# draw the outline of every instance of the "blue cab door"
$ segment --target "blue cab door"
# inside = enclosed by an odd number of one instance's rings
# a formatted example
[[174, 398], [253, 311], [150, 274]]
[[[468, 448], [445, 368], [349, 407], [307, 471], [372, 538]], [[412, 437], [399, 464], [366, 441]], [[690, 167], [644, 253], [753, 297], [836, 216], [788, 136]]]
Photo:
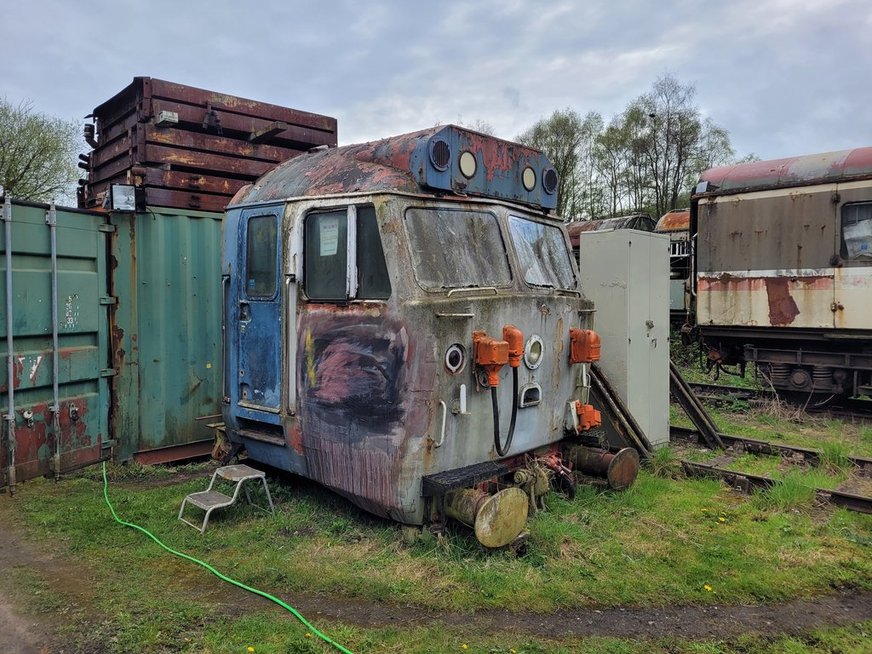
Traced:
[[277, 423], [281, 405], [282, 373], [282, 316], [280, 222], [282, 207], [278, 206], [245, 210], [239, 224], [239, 250], [237, 259], [239, 263], [237, 296], [238, 342], [237, 401], [240, 408], [254, 418]]

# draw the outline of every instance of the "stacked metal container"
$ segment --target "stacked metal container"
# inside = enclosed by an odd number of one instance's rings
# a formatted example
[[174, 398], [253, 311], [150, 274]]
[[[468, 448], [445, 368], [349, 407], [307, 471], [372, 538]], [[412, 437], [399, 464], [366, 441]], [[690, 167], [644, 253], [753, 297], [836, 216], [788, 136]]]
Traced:
[[209, 211], [222, 211], [236, 191], [245, 184], [253, 181], [279, 163], [318, 146], [335, 146], [337, 142], [337, 123], [335, 118], [241, 98], [147, 77], [136, 77], [131, 84], [93, 111], [94, 124], [86, 125], [86, 138], [94, 149], [89, 155], [83, 155], [82, 167], [88, 171], [88, 178], [82, 180], [79, 192], [80, 208], [100, 208], [110, 184], [135, 184], [145, 190], [145, 201], [147, 205]]

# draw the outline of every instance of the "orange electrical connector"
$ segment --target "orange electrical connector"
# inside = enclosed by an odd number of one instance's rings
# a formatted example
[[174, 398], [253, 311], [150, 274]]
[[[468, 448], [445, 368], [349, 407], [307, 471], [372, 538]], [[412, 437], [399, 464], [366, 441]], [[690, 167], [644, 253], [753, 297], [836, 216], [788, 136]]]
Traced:
[[601, 343], [599, 335], [593, 330], [586, 329], [570, 328], [570, 340], [569, 357], [570, 363], [589, 363], [600, 360], [601, 350]]
[[579, 431], [584, 431], [599, 427], [602, 423], [601, 416], [601, 412], [589, 404], [584, 404], [580, 401], [576, 401], [575, 406], [576, 413], [578, 417], [578, 425]]
[[523, 335], [520, 329], [512, 325], [505, 325], [503, 328], [503, 340], [508, 343], [508, 362], [511, 367], [516, 368], [520, 366], [522, 357], [524, 352], [524, 348]]
[[499, 370], [509, 362], [509, 342], [501, 341], [487, 336], [485, 331], [473, 331], [473, 354], [475, 363], [486, 370], [489, 385], [495, 387], [499, 385]]

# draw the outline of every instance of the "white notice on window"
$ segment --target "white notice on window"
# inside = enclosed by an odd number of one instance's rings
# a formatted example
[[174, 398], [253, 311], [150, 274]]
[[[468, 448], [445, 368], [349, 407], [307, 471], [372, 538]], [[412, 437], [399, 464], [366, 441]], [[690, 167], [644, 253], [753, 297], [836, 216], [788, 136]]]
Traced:
[[339, 217], [324, 217], [319, 221], [320, 251], [320, 257], [331, 256], [336, 255], [338, 249], [339, 235]]

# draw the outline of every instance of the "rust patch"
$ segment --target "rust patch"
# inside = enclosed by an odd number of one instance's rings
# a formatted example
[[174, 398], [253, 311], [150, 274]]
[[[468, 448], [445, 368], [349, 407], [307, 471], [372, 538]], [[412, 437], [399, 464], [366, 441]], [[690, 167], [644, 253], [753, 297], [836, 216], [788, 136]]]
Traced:
[[298, 422], [291, 427], [289, 438], [289, 443], [296, 453], [304, 457], [305, 453], [303, 442], [303, 432]]
[[672, 210], [665, 214], [660, 218], [654, 231], [660, 233], [665, 233], [679, 231], [685, 231], [689, 230], [690, 217], [690, 213], [689, 209]]
[[769, 314], [770, 324], [777, 326], [783, 326], [791, 324], [800, 312], [796, 302], [790, 294], [788, 285], [789, 281], [787, 278], [780, 277], [778, 278], [766, 278], [765, 283], [769, 306]]

